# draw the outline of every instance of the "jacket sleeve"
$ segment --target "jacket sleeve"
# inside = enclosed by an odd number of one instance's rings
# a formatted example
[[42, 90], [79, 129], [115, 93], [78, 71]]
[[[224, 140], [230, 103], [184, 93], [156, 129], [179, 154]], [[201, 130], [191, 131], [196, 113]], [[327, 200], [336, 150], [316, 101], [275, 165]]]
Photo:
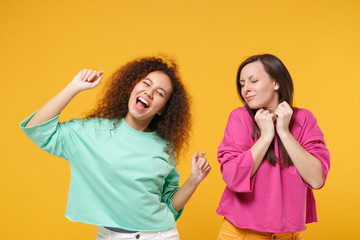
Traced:
[[251, 119], [246, 110], [235, 110], [230, 114], [223, 139], [219, 146], [217, 155], [223, 179], [230, 190], [234, 192], [252, 192], [256, 174], [251, 178], [251, 173], [253, 166], [253, 158], [250, 149], [254, 142], [251, 137], [252, 135], [252, 124]]
[[51, 154], [63, 158], [68, 159], [75, 153], [77, 145], [77, 139], [76, 134], [73, 128], [75, 121], [60, 123], [58, 122], [59, 118], [59, 115], [41, 124], [29, 127], [25, 127], [26, 125], [35, 113], [34, 113], [20, 123], [20, 127], [24, 132], [37, 146]]
[[180, 209], [179, 211], [175, 211], [175, 210], [172, 205], [172, 197], [174, 194], [179, 188], [179, 180], [180, 176], [176, 168], [173, 168], [169, 175], [166, 177], [162, 195], [162, 202], [166, 203], [168, 207], [174, 216], [175, 220], [178, 220], [182, 213], [184, 208]]
[[308, 110], [303, 110], [305, 111], [304, 118], [301, 134], [299, 141], [300, 145], [308, 152], [318, 159], [322, 166], [322, 170], [324, 179], [324, 183], [325, 183], [330, 167], [330, 154], [328, 149], [327, 149], [323, 134], [317, 123], [315, 116]]

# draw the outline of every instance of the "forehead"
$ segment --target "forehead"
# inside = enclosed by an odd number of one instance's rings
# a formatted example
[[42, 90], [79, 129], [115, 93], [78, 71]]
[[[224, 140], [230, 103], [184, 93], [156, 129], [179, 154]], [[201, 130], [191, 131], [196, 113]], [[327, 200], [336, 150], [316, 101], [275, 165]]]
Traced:
[[267, 74], [263, 65], [260, 61], [257, 61], [250, 63], [244, 66], [242, 70], [241, 69], [240, 78], [242, 80], [251, 76], [257, 76], [265, 74], [267, 75]]

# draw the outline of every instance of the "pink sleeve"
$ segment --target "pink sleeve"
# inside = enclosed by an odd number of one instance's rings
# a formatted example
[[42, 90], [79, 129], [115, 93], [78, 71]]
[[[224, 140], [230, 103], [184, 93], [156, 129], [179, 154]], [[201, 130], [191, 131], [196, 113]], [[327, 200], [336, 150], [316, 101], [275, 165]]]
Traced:
[[325, 144], [324, 136], [321, 130], [317, 124], [317, 121], [314, 115], [308, 110], [303, 109], [304, 112], [303, 119], [302, 133], [298, 140], [300, 144], [304, 149], [315, 157], [319, 160], [322, 166], [322, 170], [324, 179], [324, 183], [325, 183], [330, 167], [330, 155], [329, 151], [326, 147], [326, 142]]
[[231, 113], [225, 130], [224, 137], [218, 149], [218, 160], [220, 164], [221, 171], [224, 181], [229, 189], [234, 192], [251, 192], [255, 175], [251, 178], [251, 173], [253, 166], [253, 160], [250, 148], [254, 143], [251, 137], [252, 135], [252, 120], [245, 109], [240, 108], [235, 110]]

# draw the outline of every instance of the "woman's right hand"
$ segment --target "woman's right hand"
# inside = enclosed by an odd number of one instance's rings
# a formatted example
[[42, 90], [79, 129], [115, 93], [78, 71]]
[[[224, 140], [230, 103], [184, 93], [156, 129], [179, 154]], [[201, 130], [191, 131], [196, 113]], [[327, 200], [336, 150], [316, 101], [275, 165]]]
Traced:
[[267, 110], [260, 108], [256, 113], [254, 118], [260, 130], [262, 138], [263, 137], [265, 137], [272, 140], [275, 134], [275, 129], [274, 125], [275, 115]]
[[73, 88], [75, 91], [79, 92], [94, 88], [99, 84], [102, 78], [102, 76], [104, 72], [102, 71], [96, 71], [92, 70], [84, 69], [77, 74], [71, 82], [70, 81], [69, 87]]

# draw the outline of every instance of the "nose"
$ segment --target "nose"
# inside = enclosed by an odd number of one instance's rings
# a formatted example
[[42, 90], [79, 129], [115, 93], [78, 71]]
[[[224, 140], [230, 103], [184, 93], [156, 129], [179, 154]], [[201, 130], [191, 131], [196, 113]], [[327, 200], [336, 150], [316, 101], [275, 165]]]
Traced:
[[249, 89], [247, 84], [245, 82], [244, 85], [242, 87], [242, 91], [245, 93], [249, 92]]
[[147, 89], [145, 92], [146, 95], [151, 99], [153, 99], [154, 90], [150, 89]]

